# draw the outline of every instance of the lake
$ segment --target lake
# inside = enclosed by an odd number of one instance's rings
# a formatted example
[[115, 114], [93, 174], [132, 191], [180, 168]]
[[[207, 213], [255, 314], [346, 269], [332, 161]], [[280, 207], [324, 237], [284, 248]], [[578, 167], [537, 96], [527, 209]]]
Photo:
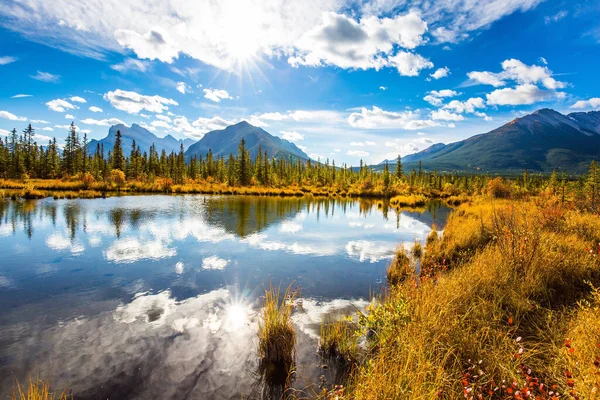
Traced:
[[326, 314], [364, 308], [371, 295], [385, 286], [385, 272], [397, 246], [425, 240], [433, 222], [442, 229], [450, 209], [433, 203], [421, 210], [399, 212], [368, 200], [221, 196], [169, 196], [151, 195], [89, 200], [0, 201], [0, 399], [9, 395], [15, 377], [24, 383], [31, 375], [49, 379], [55, 387], [70, 387], [78, 399], [222, 399], [263, 396], [256, 378], [256, 357], [258, 314], [262, 294], [268, 284], [297, 287], [302, 295], [302, 311], [293, 315], [298, 337], [296, 387], [323, 379], [335, 379], [322, 369], [316, 350], [320, 321]]

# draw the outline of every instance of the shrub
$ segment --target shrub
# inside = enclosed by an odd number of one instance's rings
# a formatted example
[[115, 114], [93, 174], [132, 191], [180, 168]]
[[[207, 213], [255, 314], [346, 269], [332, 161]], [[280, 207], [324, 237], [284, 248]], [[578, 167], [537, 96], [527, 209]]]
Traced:
[[486, 189], [488, 195], [495, 198], [511, 198], [511, 192], [510, 188], [506, 185], [501, 177], [496, 177], [488, 182]]

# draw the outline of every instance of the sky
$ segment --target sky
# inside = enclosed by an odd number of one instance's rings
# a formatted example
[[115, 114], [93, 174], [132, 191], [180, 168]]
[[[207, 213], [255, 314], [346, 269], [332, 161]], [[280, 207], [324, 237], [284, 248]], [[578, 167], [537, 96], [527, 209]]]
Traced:
[[336, 160], [336, 164], [375, 163], [420, 151], [437, 142], [449, 143], [486, 132], [540, 108], [552, 108], [563, 113], [600, 110], [600, 3], [596, 0], [571, 1], [539, 0], [197, 0], [3, 0], [0, 4], [0, 137], [33, 124], [39, 144], [54, 136], [62, 143], [72, 120], [89, 138], [102, 139], [114, 123], [140, 124], [160, 137], [171, 134], [177, 138], [201, 139], [205, 133], [245, 120], [296, 144], [313, 158]]

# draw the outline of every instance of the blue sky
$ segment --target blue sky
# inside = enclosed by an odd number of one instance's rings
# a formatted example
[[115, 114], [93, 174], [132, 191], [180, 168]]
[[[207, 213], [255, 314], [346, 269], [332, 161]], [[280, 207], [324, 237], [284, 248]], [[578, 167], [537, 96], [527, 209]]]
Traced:
[[0, 6], [0, 133], [3, 137], [12, 128], [22, 129], [31, 121], [41, 142], [54, 135], [61, 142], [72, 119], [91, 138], [103, 138], [113, 123], [141, 124], [160, 136], [201, 138], [204, 133], [245, 119], [271, 133], [295, 142], [311, 155], [356, 165], [362, 157], [368, 164], [421, 150], [436, 142], [451, 142], [490, 130], [526, 113], [548, 106], [564, 113], [600, 109], [600, 5], [599, 1], [485, 0], [379, 0], [370, 2], [335, 0], [206, 0], [200, 3], [186, 0], [80, 0], [6, 0]]

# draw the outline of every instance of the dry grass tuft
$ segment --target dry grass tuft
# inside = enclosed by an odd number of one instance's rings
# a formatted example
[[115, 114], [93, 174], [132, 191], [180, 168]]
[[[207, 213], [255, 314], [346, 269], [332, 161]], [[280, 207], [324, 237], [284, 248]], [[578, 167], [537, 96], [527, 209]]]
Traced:
[[27, 387], [21, 386], [19, 382], [16, 382], [11, 398], [13, 400], [67, 400], [73, 398], [65, 391], [59, 394], [50, 391], [50, 384], [41, 380], [36, 380], [30, 379]]
[[292, 290], [292, 286], [287, 287], [282, 297], [281, 294], [281, 287], [276, 288], [271, 284], [269, 288], [265, 290], [265, 300], [258, 332], [259, 341], [258, 354], [260, 361], [259, 369], [263, 377], [269, 385], [285, 385], [294, 366], [296, 337], [296, 333], [291, 318], [294, 306], [293, 302], [298, 292]]

